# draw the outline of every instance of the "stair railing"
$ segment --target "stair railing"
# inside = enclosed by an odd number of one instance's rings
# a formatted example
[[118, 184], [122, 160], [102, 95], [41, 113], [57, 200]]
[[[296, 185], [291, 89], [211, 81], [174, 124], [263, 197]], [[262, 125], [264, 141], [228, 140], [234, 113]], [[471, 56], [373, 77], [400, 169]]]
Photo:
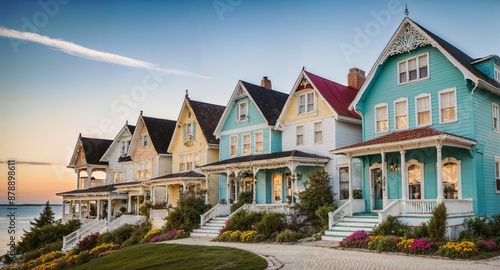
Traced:
[[336, 223], [346, 216], [351, 216], [352, 214], [352, 200], [348, 200], [347, 202], [334, 211], [328, 213], [329, 221], [328, 227], [330, 231]]

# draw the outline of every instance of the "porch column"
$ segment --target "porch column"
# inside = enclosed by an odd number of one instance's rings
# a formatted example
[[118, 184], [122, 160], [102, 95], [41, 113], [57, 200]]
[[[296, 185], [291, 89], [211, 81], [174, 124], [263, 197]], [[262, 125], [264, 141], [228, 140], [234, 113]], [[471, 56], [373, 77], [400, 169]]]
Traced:
[[132, 204], [131, 206], [132, 196], [130, 194], [126, 194], [128, 195], [127, 206], [127, 212], [131, 212], [132, 210], [131, 208]]
[[87, 175], [88, 175], [86, 186], [85, 184], [84, 188], [89, 188], [91, 187], [92, 171], [93, 168], [92, 167], [88, 167], [87, 171]]
[[229, 172], [227, 175], [227, 182], [226, 197], [226, 204], [229, 204], [230, 202], [230, 183]]
[[69, 203], [69, 209], [70, 219], [72, 219], [74, 214], [73, 209], [73, 200], [70, 200]]
[[63, 198], [62, 203], [62, 216], [61, 221], [64, 221], [65, 219], [65, 201]]
[[439, 202], [443, 201], [443, 191], [442, 172], [442, 147], [441, 145], [437, 145], [436, 147], [437, 151], [437, 160], [436, 164], [437, 176], [437, 201]]
[[97, 209], [96, 218], [99, 219], [101, 218], [101, 202], [98, 198], [96, 201], [97, 206], [96, 207]]
[[205, 198], [205, 204], [208, 204], [208, 195], [209, 189], [208, 191], [209, 181], [209, 175], [207, 174], [205, 178], [206, 189]]
[[80, 174], [81, 170], [79, 169], [77, 169], [77, 188], [78, 190], [81, 189], [81, 185], [80, 181], [81, 183]]
[[169, 186], [167, 183], [166, 188], [166, 196], [165, 198], [167, 206], [168, 207], [170, 203], [169, 192]]
[[107, 217], [107, 221], [110, 222], [111, 222], [111, 198], [108, 198], [108, 202], [107, 213], [108, 214]]
[[150, 191], [152, 195], [151, 194], [152, 198], [152, 204], [155, 204], [156, 200], [156, 186], [152, 186], [151, 189], [151, 191]]
[[402, 199], [403, 201], [407, 200], [408, 196], [408, 185], [407, 172], [405, 162], [406, 164], [405, 155], [406, 150], [401, 150], [400, 153], [400, 157], [401, 163], [400, 167], [401, 171], [402, 185]]
[[90, 200], [87, 200], [86, 214], [86, 218], [88, 218], [90, 214]]
[[387, 204], [388, 194], [387, 172], [385, 156], [385, 152], [383, 150], [381, 153], [382, 171], [383, 190], [383, 200], [384, 208]]
[[258, 180], [257, 175], [258, 171], [254, 170], [253, 171], [253, 178], [252, 182], [253, 186], [253, 195], [252, 204], [255, 204], [256, 202], [256, 195], [257, 189], [256, 191], [257, 183], [257, 178]]
[[352, 158], [350, 154], [347, 154], [348, 169], [349, 173], [348, 174], [349, 194], [349, 200], [352, 200], [353, 198], [353, 190], [352, 167]]

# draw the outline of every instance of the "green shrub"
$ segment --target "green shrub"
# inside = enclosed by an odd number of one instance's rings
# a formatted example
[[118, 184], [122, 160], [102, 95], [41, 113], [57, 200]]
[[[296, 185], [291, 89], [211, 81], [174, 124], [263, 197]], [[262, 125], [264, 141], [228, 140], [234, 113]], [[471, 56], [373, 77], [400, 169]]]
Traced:
[[253, 193], [252, 191], [248, 191], [246, 192], [241, 192], [238, 196], [238, 202], [230, 206], [232, 207], [230, 209], [232, 213], [233, 212], [245, 204], [251, 204], [253, 201]]
[[371, 235], [383, 235], [381, 236], [390, 235], [399, 236], [401, 237], [410, 232], [408, 226], [400, 222], [397, 218], [392, 216], [388, 216], [386, 220], [381, 223], [372, 231]]
[[20, 241], [16, 244], [16, 253], [24, 253], [44, 246], [48, 244], [62, 240], [63, 236], [65, 236], [71, 233], [79, 228], [81, 224], [79, 220], [69, 220], [66, 224], [60, 223], [50, 223], [45, 225], [40, 228], [34, 228], [30, 231], [24, 234]]
[[263, 217], [261, 221], [260, 221], [255, 224], [255, 228], [259, 234], [262, 234], [268, 236], [266, 237], [270, 237], [273, 233], [278, 232], [278, 233], [286, 229], [287, 223], [286, 219], [285, 214], [277, 213], [266, 213]]
[[325, 205], [320, 207], [315, 211], [315, 215], [320, 219], [321, 225], [322, 228], [326, 228], [328, 226], [329, 220], [329, 215], [328, 217], [329, 212], [332, 212], [336, 210], [336, 207], [332, 205]]
[[248, 212], [244, 210], [243, 210], [234, 214], [231, 218], [227, 225], [226, 224], [225, 230], [236, 230], [245, 231], [252, 230], [254, 226], [257, 222], [261, 221], [264, 215], [263, 213], [255, 212]]
[[120, 245], [128, 239], [129, 239], [132, 234], [132, 233], [134, 230], [134, 225], [128, 224], [126, 224], [116, 229], [111, 232], [112, 242], [116, 244], [120, 244]]
[[165, 228], [168, 230], [174, 230], [181, 229], [187, 232], [191, 231], [195, 228], [199, 226], [200, 222], [200, 215], [210, 209], [210, 206], [205, 204], [204, 196], [204, 192], [199, 193], [195, 193], [188, 191], [182, 194], [177, 202], [177, 206], [172, 209], [169, 214], [167, 218], [167, 223]]
[[78, 265], [86, 263], [93, 259], [93, 256], [88, 252], [90, 251], [84, 251], [80, 253], [79, 253], [76, 262], [77, 260], [76, 265]]
[[288, 230], [282, 232], [277, 235], [276, 240], [277, 241], [281, 243], [286, 242], [294, 242], [300, 239], [305, 237], [305, 235], [304, 234], [300, 232], [296, 232]]
[[488, 221], [487, 217], [482, 217], [476, 216], [471, 218], [467, 218], [464, 220], [464, 224], [466, 225], [468, 230], [472, 232], [478, 237], [484, 239], [489, 238], [492, 236], [492, 232], [489, 223], [493, 224], [492, 222], [488, 222]]
[[413, 227], [405, 236], [405, 238], [414, 238], [418, 239], [423, 238], [429, 238], [428, 228], [427, 223], [423, 222], [420, 226]]
[[113, 237], [111, 233], [112, 232], [105, 232], [101, 234], [100, 234], [98, 238], [97, 245], [101, 245], [101, 244], [113, 242]]
[[127, 240], [122, 243], [121, 247], [125, 247], [137, 244], [142, 242], [143, 243], [147, 243], [147, 239], [144, 239], [144, 237], [151, 229], [151, 223], [147, 221], [146, 221], [144, 222], [143, 222], [138, 225], [136, 225], [132, 234]]
[[256, 243], [261, 242], [267, 239], [266, 235], [262, 234], [256, 234], [254, 238], [254, 242]]
[[329, 174], [325, 170], [319, 170], [314, 173], [308, 176], [310, 181], [304, 183], [305, 191], [300, 192], [298, 196], [300, 200], [300, 204], [297, 204], [297, 207], [308, 215], [307, 219], [314, 227], [319, 228], [321, 225], [321, 219], [315, 214], [316, 210], [322, 206], [329, 205], [334, 205], [334, 195], [330, 183], [330, 178]]
[[90, 250], [96, 246], [97, 246], [99, 235], [99, 233], [96, 233], [88, 235], [81, 240], [77, 243], [77, 247], [81, 250]]
[[441, 201], [436, 207], [433, 211], [432, 216], [429, 222], [428, 228], [428, 232], [431, 240], [436, 243], [443, 243], [445, 239], [446, 226], [447, 222], [447, 215], [445, 203]]

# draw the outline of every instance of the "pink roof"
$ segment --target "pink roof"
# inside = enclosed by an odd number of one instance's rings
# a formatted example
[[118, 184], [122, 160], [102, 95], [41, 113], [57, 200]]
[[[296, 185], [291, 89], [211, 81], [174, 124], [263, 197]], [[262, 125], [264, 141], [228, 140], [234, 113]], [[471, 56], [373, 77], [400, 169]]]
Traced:
[[361, 119], [361, 116], [355, 112], [348, 109], [349, 106], [356, 96], [358, 92], [356, 89], [337, 83], [316, 75], [304, 70], [304, 71], [314, 85], [321, 94], [334, 110], [341, 116], [348, 117], [356, 119]]

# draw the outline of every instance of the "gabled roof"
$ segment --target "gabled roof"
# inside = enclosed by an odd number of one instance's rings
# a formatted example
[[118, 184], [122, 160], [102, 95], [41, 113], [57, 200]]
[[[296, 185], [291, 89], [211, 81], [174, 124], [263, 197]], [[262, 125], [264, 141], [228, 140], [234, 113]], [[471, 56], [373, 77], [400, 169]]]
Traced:
[[170, 143], [172, 136], [176, 126], [176, 121], [164, 119], [142, 116], [150, 137], [153, 144], [158, 154], [167, 154], [168, 147]]
[[206, 139], [209, 144], [219, 144], [219, 140], [213, 134], [218, 123], [224, 112], [225, 108], [224, 106], [218, 105], [188, 99], [187, 98], [188, 102], [191, 107], [201, 129]]
[[[406, 51], [410, 51], [418, 47], [430, 44], [437, 49], [452, 63], [461, 71], [465, 79], [471, 80], [476, 85], [498, 95], [500, 94], [500, 84], [477, 69], [472, 63], [475, 60], [457, 48], [418, 24], [407, 17], [405, 17], [400, 25], [370, 71], [365, 82], [358, 93], [356, 97], [349, 107], [349, 109], [354, 109], [375, 76], [380, 65], [382, 65], [389, 56]], [[413, 37], [413, 41], [417, 41], [417, 43], [400, 44], [396, 44], [397, 39], [409, 29], [416, 31], [421, 37]]]
[[112, 140], [93, 138], [82, 137], [80, 133], [70, 162], [68, 167], [73, 168], [75, 167], [75, 163], [77, 158], [80, 145], [82, 146], [85, 156], [85, 160], [86, 164], [95, 165], [108, 165], [108, 162], [101, 162], [100, 160], [103, 155], [112, 143]]
[[108, 162], [109, 160], [109, 155], [110, 155], [113, 148], [117, 147], [117, 145], [124, 134], [128, 134], [133, 135], [134, 129], [135, 131], [135, 126], [131, 125], [125, 124], [122, 128], [117, 134], [113, 141], [105, 152], [100, 159], [100, 161]]
[[237, 92], [241, 89], [245, 91], [256, 106], [261, 114], [264, 118], [269, 126], [274, 126], [277, 122], [277, 120], [285, 104], [288, 97], [288, 94], [256, 85], [240, 80], [239, 80], [225, 109], [215, 129], [214, 133], [218, 138], [230, 112], [233, 108], [234, 101], [238, 97]]
[[94, 187], [89, 188], [85, 189], [79, 189], [63, 192], [56, 193], [57, 196], [68, 195], [84, 194], [91, 193], [101, 193], [105, 192], [107, 193], [115, 191], [117, 186], [125, 185], [130, 183], [118, 183], [116, 184], [112, 184]]
[[277, 152], [264, 154], [254, 155], [242, 156], [224, 160], [208, 164], [200, 167], [203, 168], [213, 166], [231, 164], [236, 163], [240, 163], [253, 161], [266, 160], [291, 157], [300, 158], [305, 158], [324, 159], [328, 160], [329, 157], [322, 156], [315, 154], [308, 153], [297, 150], [291, 150], [289, 151]]

